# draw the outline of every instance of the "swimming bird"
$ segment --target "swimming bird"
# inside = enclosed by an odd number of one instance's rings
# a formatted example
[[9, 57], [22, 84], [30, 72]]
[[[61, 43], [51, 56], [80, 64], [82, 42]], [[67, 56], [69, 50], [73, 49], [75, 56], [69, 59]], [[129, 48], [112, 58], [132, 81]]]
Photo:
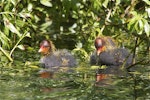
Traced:
[[44, 76], [42, 77], [48, 77], [53, 73], [61, 71], [70, 71], [69, 67], [70, 68], [72, 68], [76, 66], [77, 64], [75, 57], [66, 49], [64, 49], [56, 50], [54, 45], [53, 45], [52, 41], [47, 40], [43, 40], [40, 44], [40, 48], [38, 52], [42, 54], [44, 56], [40, 59], [40, 63], [43, 68], [45, 68], [39, 73], [42, 75]]
[[123, 75], [123, 73], [122, 69], [125, 69], [126, 67], [131, 65], [132, 63], [132, 55], [130, 55], [129, 51], [127, 49], [123, 48], [117, 48], [117, 47], [114, 41], [109, 37], [108, 39], [107, 37], [103, 38], [99, 37], [95, 39], [95, 43], [94, 43], [96, 50], [96, 52], [91, 55], [90, 60], [90, 64], [93, 65], [101, 66], [105, 66], [106, 67], [101, 69], [101, 68], [97, 70], [96, 77], [96, 81], [98, 82], [106, 78], [108, 77], [106, 76], [113, 75]]

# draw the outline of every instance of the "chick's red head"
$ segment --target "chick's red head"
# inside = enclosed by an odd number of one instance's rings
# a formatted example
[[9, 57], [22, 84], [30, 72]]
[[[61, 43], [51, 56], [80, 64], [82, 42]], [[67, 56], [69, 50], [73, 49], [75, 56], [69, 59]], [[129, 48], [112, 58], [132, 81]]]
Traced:
[[49, 54], [51, 47], [51, 45], [49, 41], [47, 40], [43, 40], [40, 44], [40, 48], [38, 52], [39, 52], [45, 55], [48, 54]]
[[103, 52], [105, 48], [105, 41], [101, 38], [99, 37], [95, 39], [95, 47], [97, 51], [96, 52], [98, 56], [101, 52]]

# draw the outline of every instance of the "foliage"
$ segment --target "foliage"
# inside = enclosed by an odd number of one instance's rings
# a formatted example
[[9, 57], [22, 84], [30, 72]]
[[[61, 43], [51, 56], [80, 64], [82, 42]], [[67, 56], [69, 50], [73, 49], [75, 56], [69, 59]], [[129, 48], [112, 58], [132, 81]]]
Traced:
[[[117, 99], [121, 100], [128, 99], [133, 99], [138, 100], [149, 99], [150, 97], [149, 91], [150, 91], [149, 81], [150, 77], [149, 73], [150, 69], [150, 25], [150, 4], [149, 0], [1, 0], [0, 5], [0, 17], [1, 21], [0, 32], [0, 67], [1, 71], [0, 80], [2, 80], [1, 86], [8, 87], [8, 89], [3, 87], [0, 91], [0, 97], [7, 98], [7, 94], [13, 99], [22, 99], [26, 98], [39, 100], [44, 99], [75, 99], [83, 99], [97, 100], [101, 99], [108, 100]], [[94, 69], [90, 68], [89, 61], [90, 54], [94, 51], [94, 47], [93, 42], [97, 36], [109, 36], [114, 38], [118, 42], [119, 46], [129, 48], [131, 52], [134, 56], [135, 60], [134, 64], [127, 69], [134, 69], [134, 72], [129, 72], [129, 76], [121, 78], [115, 77], [113, 82], [111, 82], [111, 85], [105, 86], [95, 86], [95, 81], [94, 77], [95, 73]], [[41, 40], [45, 39], [45, 38], [53, 41], [57, 48], [65, 48], [73, 50], [73, 52], [79, 60], [79, 65], [74, 73], [69, 74], [61, 73], [61, 77], [68, 80], [57, 81], [61, 79], [52, 80], [37, 78], [37, 75], [32, 74], [37, 72], [38, 69], [35, 63], [40, 58], [38, 53], [36, 55], [37, 46]], [[45, 93], [42, 92], [43, 88], [44, 87], [56, 88], [56, 91]], [[24, 49], [23, 52], [16, 48]], [[22, 92], [24, 88], [28, 92]], [[14, 94], [21, 98], [18, 98], [12, 95]], [[61, 88], [65, 91], [60, 92]], [[14, 89], [17, 93], [13, 93]], [[32, 95], [28, 96], [30, 92]]]

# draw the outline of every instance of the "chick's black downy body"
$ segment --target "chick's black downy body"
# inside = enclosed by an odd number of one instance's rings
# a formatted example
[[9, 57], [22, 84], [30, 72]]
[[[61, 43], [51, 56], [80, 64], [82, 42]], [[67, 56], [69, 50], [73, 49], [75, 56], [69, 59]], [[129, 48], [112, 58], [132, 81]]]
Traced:
[[64, 69], [68, 69], [76, 66], [77, 63], [75, 58], [68, 50], [64, 49], [56, 50], [54, 45], [53, 45], [52, 41], [44, 40], [40, 43], [40, 47], [39, 51], [43, 56], [40, 60], [40, 62], [41, 66], [45, 69], [41, 71], [41, 73], [46, 72], [53, 72], [51, 73], [58, 72], [60, 70]]
[[124, 71], [121, 69], [124, 69], [132, 64], [132, 55], [130, 55], [129, 51], [127, 49], [123, 48], [117, 48], [117, 47], [113, 39], [109, 37], [99, 37], [97, 38], [96, 38], [94, 43], [96, 50], [96, 52], [91, 55], [90, 60], [90, 64], [92, 65], [103, 66], [103, 65], [107, 67], [105, 68], [99, 68], [96, 73], [96, 81], [100, 81], [106, 78], [106, 76], [111, 74], [112, 75], [116, 75], [120, 76], [124, 75]]
[[51, 53], [50, 54], [45, 56], [40, 59], [40, 62], [44, 68], [49, 68], [53, 70], [54, 69], [60, 67], [72, 67], [76, 66], [76, 61], [74, 57], [70, 52], [65, 49], [61, 50], [53, 51], [55, 52]]
[[115, 49], [101, 52], [99, 55], [94, 54], [92, 55], [91, 56], [90, 61], [91, 65], [106, 65], [107, 67], [104, 71], [105, 73], [110, 74], [119, 73], [121, 67], [126, 67], [132, 64], [132, 57], [126, 49], [120, 48]]

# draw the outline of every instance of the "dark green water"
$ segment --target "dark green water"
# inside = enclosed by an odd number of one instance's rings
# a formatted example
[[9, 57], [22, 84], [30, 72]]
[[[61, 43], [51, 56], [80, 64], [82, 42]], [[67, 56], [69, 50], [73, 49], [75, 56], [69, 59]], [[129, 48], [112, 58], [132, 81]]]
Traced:
[[140, 74], [137, 74], [134, 78], [130, 76], [122, 77], [114, 77], [110, 80], [106, 81], [106, 84], [109, 83], [108, 85], [95, 84], [95, 71], [91, 70], [89, 65], [86, 62], [83, 64], [78, 65], [74, 72], [70, 73], [62, 73], [56, 74], [55, 78], [52, 79], [48, 78], [45, 79], [40, 77], [38, 73], [40, 69], [39, 65], [35, 63], [40, 59], [40, 55], [36, 53], [37, 49], [33, 52], [17, 52], [13, 55], [15, 60], [13, 63], [9, 63], [6, 61], [1, 62], [0, 71], [0, 100], [148, 100], [150, 99], [150, 95], [149, 80], [148, 76]]

